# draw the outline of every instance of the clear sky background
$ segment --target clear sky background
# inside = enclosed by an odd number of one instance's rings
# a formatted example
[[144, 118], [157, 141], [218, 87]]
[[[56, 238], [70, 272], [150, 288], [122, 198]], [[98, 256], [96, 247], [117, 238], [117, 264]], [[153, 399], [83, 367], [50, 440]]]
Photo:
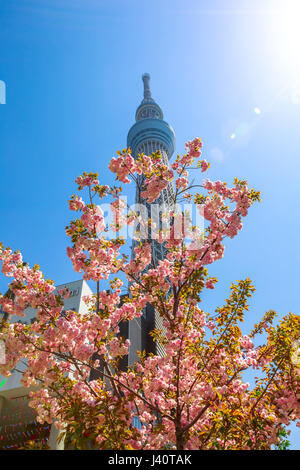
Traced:
[[[164, 111], [165, 118], [176, 131], [177, 152], [183, 152], [185, 141], [200, 135], [204, 143], [204, 157], [212, 164], [207, 177], [231, 182], [235, 176], [248, 180], [250, 186], [262, 191], [262, 202], [251, 208], [240, 235], [226, 244], [225, 257], [209, 270], [220, 279], [216, 289], [204, 296], [202, 307], [207, 310], [223, 302], [232, 281], [250, 276], [257, 288], [244, 331], [269, 309], [277, 310], [280, 318], [289, 312], [299, 313], [299, 150], [300, 106], [299, 1], [235, 0], [2, 0], [0, 4], [0, 79], [6, 83], [6, 105], [0, 105], [0, 239], [8, 246], [22, 251], [25, 260], [31, 264], [38, 263], [46, 276], [59, 284], [79, 279], [66, 256], [67, 239], [64, 229], [72, 217], [66, 200], [77, 190], [73, 180], [84, 171], [98, 171], [103, 184], [113, 183], [114, 178], [106, 168], [115, 151], [126, 146], [127, 133], [134, 121], [135, 110], [142, 98], [141, 73], [150, 72], [152, 94]], [[300, 448], [300, 431], [292, 431], [293, 448]], [[0, 276], [0, 291], [6, 291], [8, 280]], [[200, 175], [195, 182], [203, 181]]]

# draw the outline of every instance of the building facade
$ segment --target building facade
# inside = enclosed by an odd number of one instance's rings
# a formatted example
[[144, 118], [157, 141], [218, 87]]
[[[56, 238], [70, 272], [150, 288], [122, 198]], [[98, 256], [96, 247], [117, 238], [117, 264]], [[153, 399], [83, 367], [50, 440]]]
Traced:
[[[29, 392], [33, 389], [24, 387], [21, 382], [22, 372], [27, 366], [20, 361], [10, 377], [6, 378], [0, 374], [0, 449], [12, 449], [21, 447], [27, 442], [32, 440], [43, 441], [47, 442], [51, 449], [56, 449], [63, 448], [63, 444], [57, 444], [58, 431], [54, 425], [41, 425], [36, 420], [36, 412], [28, 406], [29, 398]], [[83, 280], [79, 280], [61, 285], [56, 287], [57, 291], [65, 287], [70, 291], [70, 296], [64, 300], [64, 304], [65, 310], [74, 310], [82, 314], [87, 313], [87, 307], [83, 300], [83, 296], [90, 296], [92, 292], [87, 283]], [[36, 315], [36, 310], [30, 307], [24, 311], [25, 316], [21, 318], [13, 315], [10, 319], [11, 322], [18, 322], [28, 324], [32, 323], [35, 319]]]

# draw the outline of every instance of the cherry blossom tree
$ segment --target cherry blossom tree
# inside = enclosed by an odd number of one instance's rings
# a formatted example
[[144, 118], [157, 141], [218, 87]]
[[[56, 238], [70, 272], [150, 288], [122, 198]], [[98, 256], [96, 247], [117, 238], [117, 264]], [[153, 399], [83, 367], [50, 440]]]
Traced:
[[[141, 155], [135, 160], [128, 149], [118, 153], [108, 166], [122, 185], [111, 187], [100, 184], [97, 173], [85, 173], [77, 178], [78, 190], [88, 198], [74, 196], [69, 201], [70, 209], [79, 215], [65, 229], [72, 243], [67, 252], [75, 271], [83, 274], [83, 279], [96, 282], [96, 293], [84, 299], [89, 308], [87, 315], [64, 310], [63, 300], [68, 294], [66, 290], [56, 291], [54, 283], [44, 277], [39, 267], [24, 265], [21, 254], [1, 245], [0, 252], [3, 273], [13, 279], [9, 286], [13, 296], [0, 295], [0, 307], [9, 314], [22, 316], [29, 305], [37, 310], [36, 322], [30, 325], [2, 321], [0, 335], [6, 346], [6, 363], [0, 366], [0, 372], [8, 377], [21, 359], [28, 362], [21, 381], [27, 387], [31, 387], [31, 406], [37, 411], [39, 423], [56, 423], [63, 437], [73, 448], [124, 449], [269, 449], [280, 442], [283, 426], [299, 419], [299, 362], [295, 361], [296, 347], [300, 329], [299, 316], [290, 313], [274, 325], [275, 311], [268, 311], [246, 336], [242, 334], [240, 326], [248, 309], [248, 300], [255, 290], [250, 279], [240, 280], [230, 286], [230, 294], [223, 305], [210, 314], [200, 308], [202, 292], [206, 289], [213, 289], [217, 279], [209, 275], [207, 266], [223, 257], [225, 239], [235, 237], [242, 228], [242, 221], [252, 204], [260, 198], [259, 192], [248, 188], [246, 181], [235, 179], [232, 187], [221, 181], [203, 180], [200, 193], [190, 180], [190, 171], [205, 172], [210, 165], [201, 158], [202, 141], [197, 138], [186, 143], [186, 154], [177, 157], [171, 167], [167, 166], [159, 152], [149, 156]], [[153, 203], [172, 184], [174, 188], [168, 231], [157, 227], [155, 243], [165, 246], [166, 256], [156, 264], [152, 252], [153, 241], [148, 237], [135, 242], [135, 257], [126, 257], [125, 241], [120, 234], [122, 228], [137, 224], [151, 224], [151, 220], [142, 220], [137, 212], [127, 211], [121, 196], [123, 187], [133, 182], [137, 185], [140, 202]], [[151, 305], [162, 319], [162, 330], [153, 330], [151, 335], [164, 349], [165, 355], [139, 353], [139, 360], [122, 371], [120, 367], [120, 359], [129, 352], [130, 342], [119, 334], [119, 324], [141, 317], [145, 305]], [[195, 205], [207, 224], [205, 232], [188, 220], [185, 214], [174, 209], [182, 199]], [[100, 205], [108, 200], [114, 216], [109, 228]], [[252, 387], [245, 379], [245, 371], [255, 368], [258, 377]], [[128, 281], [128, 295], [121, 301], [121, 291], [125, 277]], [[110, 289], [100, 290], [101, 281], [109, 281]], [[142, 425], [138, 428], [132, 424], [136, 416]], [[98, 373], [98, 379], [91, 380], [91, 371]], [[107, 237], [109, 231], [114, 231], [114, 236]]]

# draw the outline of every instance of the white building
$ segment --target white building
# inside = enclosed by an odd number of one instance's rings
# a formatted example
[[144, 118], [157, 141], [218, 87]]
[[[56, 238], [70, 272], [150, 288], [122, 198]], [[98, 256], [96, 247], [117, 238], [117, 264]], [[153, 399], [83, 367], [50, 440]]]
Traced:
[[[8, 379], [0, 374], [0, 449], [5, 449], [22, 446], [26, 441], [37, 439], [37, 440], [46, 439], [52, 450], [60, 448], [56, 441], [57, 440], [58, 432], [54, 425], [50, 426], [40, 424], [36, 422], [36, 413], [28, 405], [29, 398], [28, 394], [31, 389], [24, 387], [20, 382], [22, 374], [17, 371], [12, 371], [12, 374]], [[65, 310], [74, 310], [82, 314], [87, 313], [87, 307], [82, 298], [93, 293], [87, 283], [83, 280], [79, 280], [61, 285], [56, 287], [56, 291], [65, 287], [71, 291], [70, 295], [64, 302]], [[14, 322], [18, 321], [29, 324], [33, 321], [36, 315], [36, 310], [31, 308], [25, 310], [25, 317], [22, 318], [15, 316], [10, 317], [10, 321]], [[27, 366], [21, 362], [17, 365], [17, 370], [24, 370]]]

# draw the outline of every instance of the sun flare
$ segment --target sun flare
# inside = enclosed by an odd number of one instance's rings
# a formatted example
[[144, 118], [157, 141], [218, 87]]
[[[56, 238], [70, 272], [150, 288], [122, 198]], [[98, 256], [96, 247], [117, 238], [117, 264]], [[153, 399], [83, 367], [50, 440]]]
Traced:
[[272, 25], [273, 33], [275, 28], [275, 33], [272, 37], [272, 41], [275, 37], [275, 46], [278, 56], [278, 60], [282, 66], [296, 78], [300, 78], [300, 0], [291, 0], [284, 3], [279, 9], [275, 10], [271, 20], [273, 24]]

